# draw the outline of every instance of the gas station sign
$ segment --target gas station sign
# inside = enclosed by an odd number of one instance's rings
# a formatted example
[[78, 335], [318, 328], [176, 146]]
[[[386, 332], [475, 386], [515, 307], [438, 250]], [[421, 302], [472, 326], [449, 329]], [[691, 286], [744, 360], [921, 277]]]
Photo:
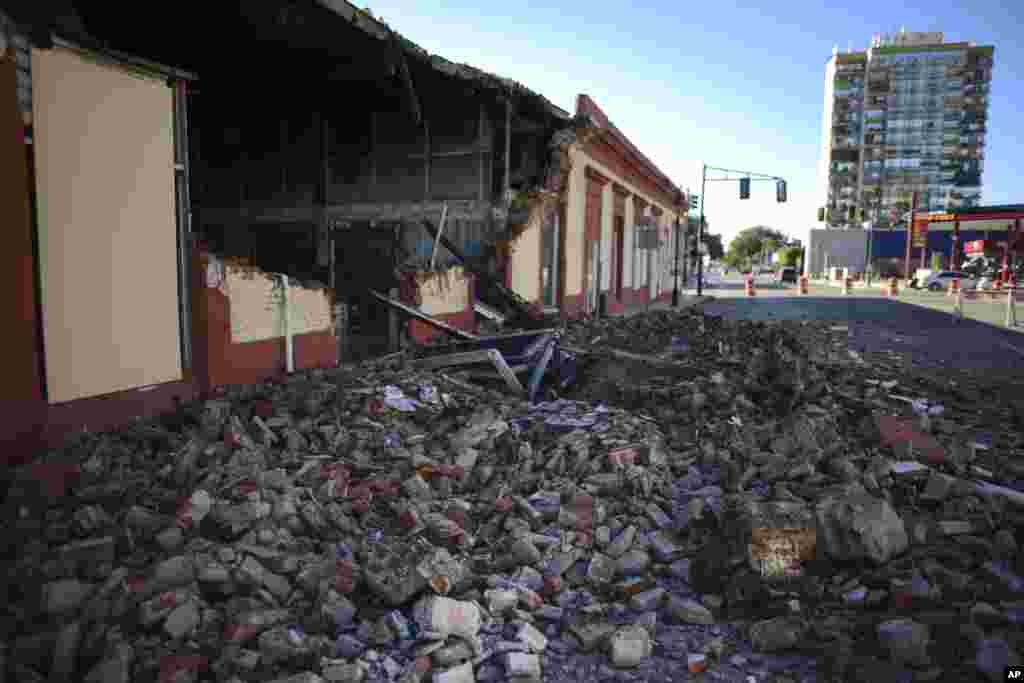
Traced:
[[928, 220], [915, 221], [912, 222], [912, 232], [911, 243], [914, 248], [927, 247], [927, 242]]
[[966, 254], [972, 254], [983, 253], [985, 250], [985, 240], [975, 240], [964, 243], [964, 250]]

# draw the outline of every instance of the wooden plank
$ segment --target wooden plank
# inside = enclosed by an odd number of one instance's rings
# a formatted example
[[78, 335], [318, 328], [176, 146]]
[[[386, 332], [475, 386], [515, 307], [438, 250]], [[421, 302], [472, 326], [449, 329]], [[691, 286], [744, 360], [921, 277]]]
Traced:
[[481, 302], [474, 302], [474, 309], [475, 313], [500, 324], [504, 324], [505, 320], [505, 317], [495, 310]]
[[414, 362], [413, 365], [418, 368], [429, 369], [462, 365], [470, 365], [476, 363], [492, 363], [491, 350], [478, 350], [466, 352], [447, 354], [431, 358], [422, 359]]
[[500, 352], [492, 349], [490, 353], [495, 366], [498, 371], [505, 380], [508, 386], [515, 391], [521, 394], [526, 392], [513, 371], [509, 366]]
[[476, 336], [448, 325], [432, 317], [413, 307], [386, 296], [376, 291], [371, 290], [371, 294], [376, 298], [387, 304], [393, 308], [403, 312], [408, 315], [435, 327], [447, 333], [460, 338], [468, 340], [477, 340]]
[[429, 270], [433, 272], [436, 262], [436, 257], [441, 236], [444, 230], [447, 217], [447, 204], [446, 202], [442, 209], [441, 219], [437, 237], [435, 239], [431, 256]]
[[426, 369], [461, 366], [487, 362], [492, 364], [499, 376], [505, 381], [507, 386], [515, 392], [521, 394], [525, 393], [525, 390], [512, 368], [508, 364], [500, 352], [495, 349], [483, 350], [451, 354], [415, 361], [412, 365], [417, 368]]

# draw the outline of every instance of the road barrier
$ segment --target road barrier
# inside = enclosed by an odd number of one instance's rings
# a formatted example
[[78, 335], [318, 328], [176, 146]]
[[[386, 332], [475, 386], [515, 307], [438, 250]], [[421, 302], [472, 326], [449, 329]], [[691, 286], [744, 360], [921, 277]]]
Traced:
[[745, 295], [748, 297], [754, 297], [756, 294], [754, 287], [753, 276], [747, 276], [745, 283]]
[[848, 295], [851, 293], [852, 279], [853, 278], [847, 277], [843, 279], [843, 289], [842, 291], [844, 295]]
[[[963, 301], [988, 301], [994, 304], [1003, 292], [996, 289], [971, 289], [965, 290], [961, 288], [956, 294], [954, 300], [953, 312], [959, 319], [963, 319]], [[1017, 327], [1015, 304], [1019, 301], [1024, 302], [1024, 289], [1011, 286], [1004, 287], [1005, 295], [1005, 316], [1004, 323], [1006, 327]]]
[[804, 295], [808, 295], [808, 278], [805, 276], [801, 276], [799, 280], [799, 294]]
[[898, 282], [896, 278], [892, 278], [888, 284], [887, 290], [887, 294], [892, 297], [898, 296], [899, 289]]

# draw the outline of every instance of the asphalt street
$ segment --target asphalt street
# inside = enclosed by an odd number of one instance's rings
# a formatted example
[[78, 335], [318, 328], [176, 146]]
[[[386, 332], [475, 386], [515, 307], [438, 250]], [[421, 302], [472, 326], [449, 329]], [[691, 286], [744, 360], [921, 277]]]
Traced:
[[[769, 283], [766, 277], [758, 279], [756, 297], [743, 297], [743, 281], [735, 276], [723, 279], [712, 275], [710, 285], [704, 292], [716, 299], [704, 305], [705, 312], [731, 319], [774, 321], [822, 320], [848, 326], [849, 349], [861, 354], [898, 354], [918, 366], [967, 370], [1001, 370], [1011, 374], [1024, 373], [1024, 338], [1020, 332], [965, 318], [961, 320], [948, 313], [918, 303], [882, 297], [879, 292], [854, 292], [846, 297], [837, 289], [824, 286], [813, 287], [810, 296], [799, 296], [795, 286]], [[942, 295], [924, 293], [941, 303]]]

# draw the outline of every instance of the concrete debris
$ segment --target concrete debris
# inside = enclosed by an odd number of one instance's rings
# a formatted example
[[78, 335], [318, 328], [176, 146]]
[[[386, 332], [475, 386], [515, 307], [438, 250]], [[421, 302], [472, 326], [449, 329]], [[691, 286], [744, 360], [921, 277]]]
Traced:
[[610, 640], [610, 655], [613, 666], [621, 668], [636, 668], [652, 654], [653, 644], [647, 630], [637, 626], [631, 626], [620, 629], [613, 634]]
[[[568, 392], [531, 404], [462, 374], [405, 367], [402, 359], [290, 375], [285, 381], [230, 389], [217, 398], [183, 406], [174, 420], [139, 423], [115, 433], [76, 435], [66, 446], [11, 474], [5, 502], [11, 513], [0, 671], [8, 680], [112, 683], [145, 680], [318, 683], [592, 680], [677, 681], [684, 656], [690, 673], [720, 680], [910, 680], [993, 680], [1024, 651], [1024, 570], [1020, 432], [979, 423], [974, 398], [1001, 401], [961, 377], [956, 385], [878, 361], [856, 364], [846, 352], [846, 337], [820, 325], [730, 323], [690, 310], [570, 324], [561, 341], [579, 357], [578, 379]], [[35, 499], [37, 467], [71, 460], [81, 464], [64, 499]], [[923, 441], [909, 403], [889, 396], [918, 395], [945, 406]], [[1012, 410], [992, 409], [1012, 424]]]

